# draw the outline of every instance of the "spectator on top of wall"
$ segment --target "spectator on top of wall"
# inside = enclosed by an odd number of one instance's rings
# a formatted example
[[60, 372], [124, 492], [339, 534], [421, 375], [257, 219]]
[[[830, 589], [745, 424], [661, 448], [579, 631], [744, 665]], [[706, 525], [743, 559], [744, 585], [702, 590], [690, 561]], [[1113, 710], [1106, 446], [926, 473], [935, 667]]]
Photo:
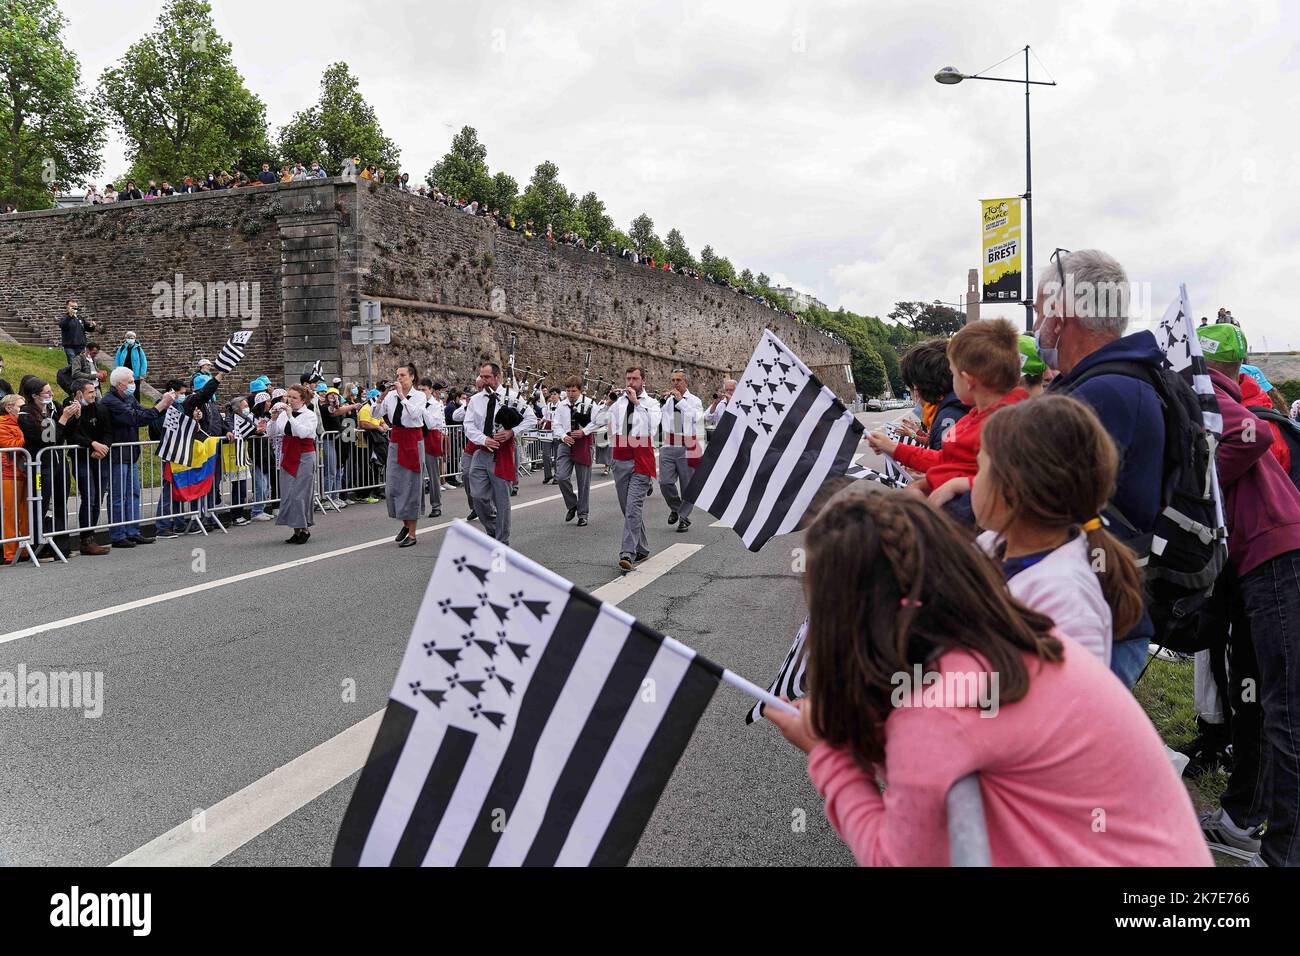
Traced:
[[144, 194], [137, 186], [133, 180], [129, 180], [126, 185], [125, 189], [117, 195], [118, 201], [139, 200], [144, 199]]
[[101, 203], [101, 197], [95, 184], [91, 183], [86, 190], [84, 197], [84, 203], [93, 205]]
[[276, 174], [271, 171], [269, 163], [263, 163], [261, 172], [256, 179], [263, 184], [273, 184], [279, 180]]
[[318, 161], [312, 161], [311, 165], [310, 176], [312, 178], [327, 178], [327, 173]]

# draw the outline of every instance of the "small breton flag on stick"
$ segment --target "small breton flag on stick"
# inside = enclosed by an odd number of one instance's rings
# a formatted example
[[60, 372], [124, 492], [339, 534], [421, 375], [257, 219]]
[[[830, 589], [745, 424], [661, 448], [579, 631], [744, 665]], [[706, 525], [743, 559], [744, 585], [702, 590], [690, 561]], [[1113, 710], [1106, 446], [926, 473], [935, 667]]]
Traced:
[[838, 398], [768, 329], [744, 372], [683, 497], [734, 529], [751, 551], [758, 551], [771, 537], [794, 531], [827, 479], [844, 477], [863, 434], [863, 426]]
[[447, 532], [375, 740], [344, 817], [333, 854], [333, 865], [604, 866], [625, 865], [720, 679], [774, 703], [764, 692], [458, 520]]
[[245, 347], [253, 334], [251, 330], [242, 330], [232, 333], [227, 342], [223, 346], [214, 363], [217, 370], [227, 374], [231, 371], [243, 360], [245, 353]]
[[[786, 656], [777, 675], [767, 689], [773, 696], [786, 698], [792, 701], [803, 698], [806, 694], [806, 658], [805, 645], [809, 623], [806, 616], [795, 636], [793, 644]], [[746, 723], [751, 724], [764, 717], [766, 702], [758, 701], [747, 714]]]
[[190, 416], [183, 414], [182, 406], [174, 403], [166, 410], [163, 426], [163, 433], [157, 452], [158, 458], [166, 462], [187, 467], [191, 464], [193, 453], [193, 441], [198, 423]]

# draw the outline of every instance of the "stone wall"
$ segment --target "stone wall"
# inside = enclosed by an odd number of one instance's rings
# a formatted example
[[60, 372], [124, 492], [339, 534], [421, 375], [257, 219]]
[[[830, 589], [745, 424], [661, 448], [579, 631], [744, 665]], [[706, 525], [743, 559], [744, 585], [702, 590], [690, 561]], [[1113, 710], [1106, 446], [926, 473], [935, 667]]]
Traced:
[[[115, 348], [128, 328], [138, 332], [149, 354], [153, 381], [191, 370], [199, 356], [213, 356], [233, 328], [256, 327], [240, 382], [264, 370], [290, 381], [319, 358], [328, 374], [364, 377], [366, 350], [350, 344], [361, 298], [377, 298], [393, 331], [393, 345], [375, 348], [373, 376], [380, 379], [409, 358], [431, 376], [468, 384], [483, 357], [504, 362], [511, 332], [518, 334], [516, 367], [550, 370], [552, 382], [581, 371], [589, 348], [592, 379], [620, 379], [627, 364], [644, 363], [651, 386], [665, 387], [674, 364], [692, 370], [697, 393], [711, 393], [726, 375], [743, 367], [765, 325], [772, 327], [838, 394], [849, 397], [847, 346], [712, 284], [525, 237], [411, 194], [334, 179], [84, 208], [26, 213], [0, 219], [0, 316], [16, 317], [52, 344], [58, 344], [57, 320], [67, 297], [77, 296], [85, 314], [104, 321], [108, 330], [95, 336], [106, 351]], [[216, 283], [245, 283], [244, 299]]]

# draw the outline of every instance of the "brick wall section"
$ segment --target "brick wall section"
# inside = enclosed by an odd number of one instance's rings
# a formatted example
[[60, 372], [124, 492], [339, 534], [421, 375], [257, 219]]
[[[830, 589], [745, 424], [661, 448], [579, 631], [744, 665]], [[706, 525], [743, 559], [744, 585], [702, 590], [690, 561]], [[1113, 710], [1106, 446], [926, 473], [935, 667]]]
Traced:
[[137, 330], [149, 353], [154, 382], [192, 369], [199, 355], [213, 356], [231, 331], [242, 326], [238, 314], [198, 314], [176, 318], [156, 314], [154, 283], [174, 284], [178, 271], [187, 282], [257, 282], [260, 317], [239, 382], [265, 371], [291, 382], [318, 358], [328, 373], [360, 378], [365, 373], [365, 352], [349, 342], [361, 298], [380, 298], [395, 345], [375, 348], [375, 378], [386, 377], [408, 357], [436, 377], [468, 384], [482, 355], [504, 360], [511, 330], [518, 334], [517, 366], [549, 369], [552, 382], [582, 369], [586, 350], [592, 348], [592, 378], [620, 378], [625, 365], [643, 361], [651, 385], [664, 388], [674, 363], [693, 369], [698, 393], [713, 392], [726, 372], [742, 368], [763, 328], [770, 325], [836, 392], [847, 397], [847, 347], [735, 294], [703, 282], [507, 232], [485, 221], [390, 188], [325, 180], [84, 208], [25, 213], [0, 219], [0, 316], [15, 316], [55, 345], [63, 301], [76, 295], [85, 313], [108, 323], [98, 338], [106, 350], [114, 349], [127, 329]]

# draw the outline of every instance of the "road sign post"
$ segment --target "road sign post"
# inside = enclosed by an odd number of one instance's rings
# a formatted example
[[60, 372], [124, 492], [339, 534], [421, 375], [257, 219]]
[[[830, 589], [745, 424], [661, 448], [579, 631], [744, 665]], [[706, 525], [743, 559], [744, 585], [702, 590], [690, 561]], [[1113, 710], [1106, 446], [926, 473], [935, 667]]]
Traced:
[[380, 302], [372, 300], [361, 300], [360, 305], [360, 324], [351, 329], [353, 345], [367, 345], [367, 389], [373, 387], [372, 367], [373, 363], [373, 345], [378, 344], [389, 344], [391, 340], [391, 326], [380, 324], [382, 314]]

